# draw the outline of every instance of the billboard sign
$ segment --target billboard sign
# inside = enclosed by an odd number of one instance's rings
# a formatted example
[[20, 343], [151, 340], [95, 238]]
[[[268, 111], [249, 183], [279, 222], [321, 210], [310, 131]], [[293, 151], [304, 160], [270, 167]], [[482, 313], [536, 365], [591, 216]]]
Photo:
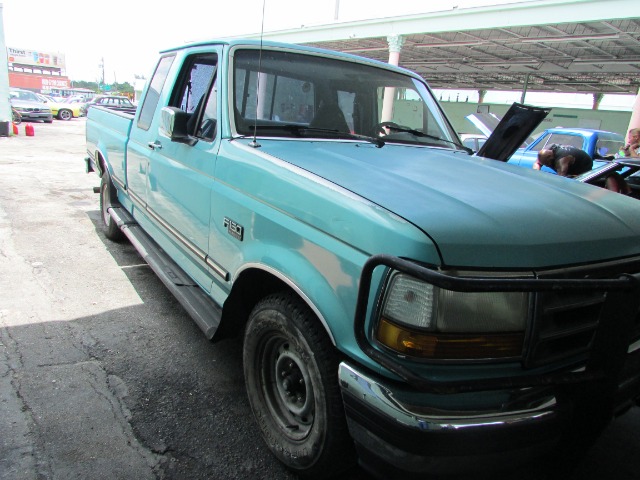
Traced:
[[8, 60], [9, 64], [35, 67], [44, 67], [55, 68], [64, 70], [66, 68], [65, 63], [65, 58], [63, 54], [59, 53], [29, 50], [7, 47]]

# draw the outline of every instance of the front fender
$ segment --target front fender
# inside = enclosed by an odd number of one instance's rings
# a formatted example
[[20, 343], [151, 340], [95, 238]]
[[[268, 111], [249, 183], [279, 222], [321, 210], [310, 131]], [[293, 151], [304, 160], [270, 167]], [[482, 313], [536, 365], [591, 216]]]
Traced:
[[359, 351], [353, 332], [353, 321], [358, 288], [358, 281], [362, 266], [366, 260], [366, 256], [362, 254], [350, 255], [349, 259], [302, 238], [298, 248], [274, 244], [253, 244], [244, 251], [246, 261], [233, 274], [234, 279], [240, 278], [243, 273], [251, 269], [259, 269], [276, 278], [294, 291], [314, 312], [325, 329], [333, 344], [346, 354], [361, 359], [362, 355]]

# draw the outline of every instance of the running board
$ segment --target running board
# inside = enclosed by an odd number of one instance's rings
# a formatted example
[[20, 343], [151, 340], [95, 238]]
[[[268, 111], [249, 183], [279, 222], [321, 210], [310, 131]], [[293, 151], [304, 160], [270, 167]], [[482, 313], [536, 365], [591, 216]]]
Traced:
[[120, 207], [109, 207], [108, 211], [114, 221], [123, 232], [142, 257], [190, 315], [208, 339], [212, 339], [220, 323], [223, 309], [205, 293], [166, 253], [140, 226], [136, 221], [127, 211]]

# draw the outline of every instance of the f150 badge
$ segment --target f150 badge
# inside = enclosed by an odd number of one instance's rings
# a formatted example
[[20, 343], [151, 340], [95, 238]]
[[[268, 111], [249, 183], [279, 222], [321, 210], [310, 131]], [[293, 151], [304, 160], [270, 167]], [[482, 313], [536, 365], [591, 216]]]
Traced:
[[228, 233], [235, 238], [243, 242], [244, 227], [229, 218], [225, 217], [224, 220], [224, 227], [227, 228]]

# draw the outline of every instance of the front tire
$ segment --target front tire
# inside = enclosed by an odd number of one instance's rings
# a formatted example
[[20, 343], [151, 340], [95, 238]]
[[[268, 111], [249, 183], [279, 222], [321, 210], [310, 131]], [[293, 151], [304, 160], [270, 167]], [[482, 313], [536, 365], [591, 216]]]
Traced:
[[63, 109], [58, 112], [57, 118], [60, 120], [69, 121], [72, 117], [73, 119], [73, 112], [67, 109]]
[[326, 333], [309, 307], [292, 293], [282, 292], [267, 297], [260, 301], [251, 313], [245, 332], [243, 352], [244, 374], [249, 401], [265, 442], [277, 458], [296, 473], [311, 478], [329, 478], [350, 468], [354, 458], [352, 442], [348, 434], [338, 379], [338, 362], [336, 352]]
[[105, 169], [101, 177], [100, 194], [100, 208], [103, 225], [103, 231], [106, 237], [111, 240], [117, 242], [121, 241], [125, 236], [118, 226], [113, 220], [108, 210], [112, 206], [118, 206], [116, 190], [111, 181], [108, 171]]

